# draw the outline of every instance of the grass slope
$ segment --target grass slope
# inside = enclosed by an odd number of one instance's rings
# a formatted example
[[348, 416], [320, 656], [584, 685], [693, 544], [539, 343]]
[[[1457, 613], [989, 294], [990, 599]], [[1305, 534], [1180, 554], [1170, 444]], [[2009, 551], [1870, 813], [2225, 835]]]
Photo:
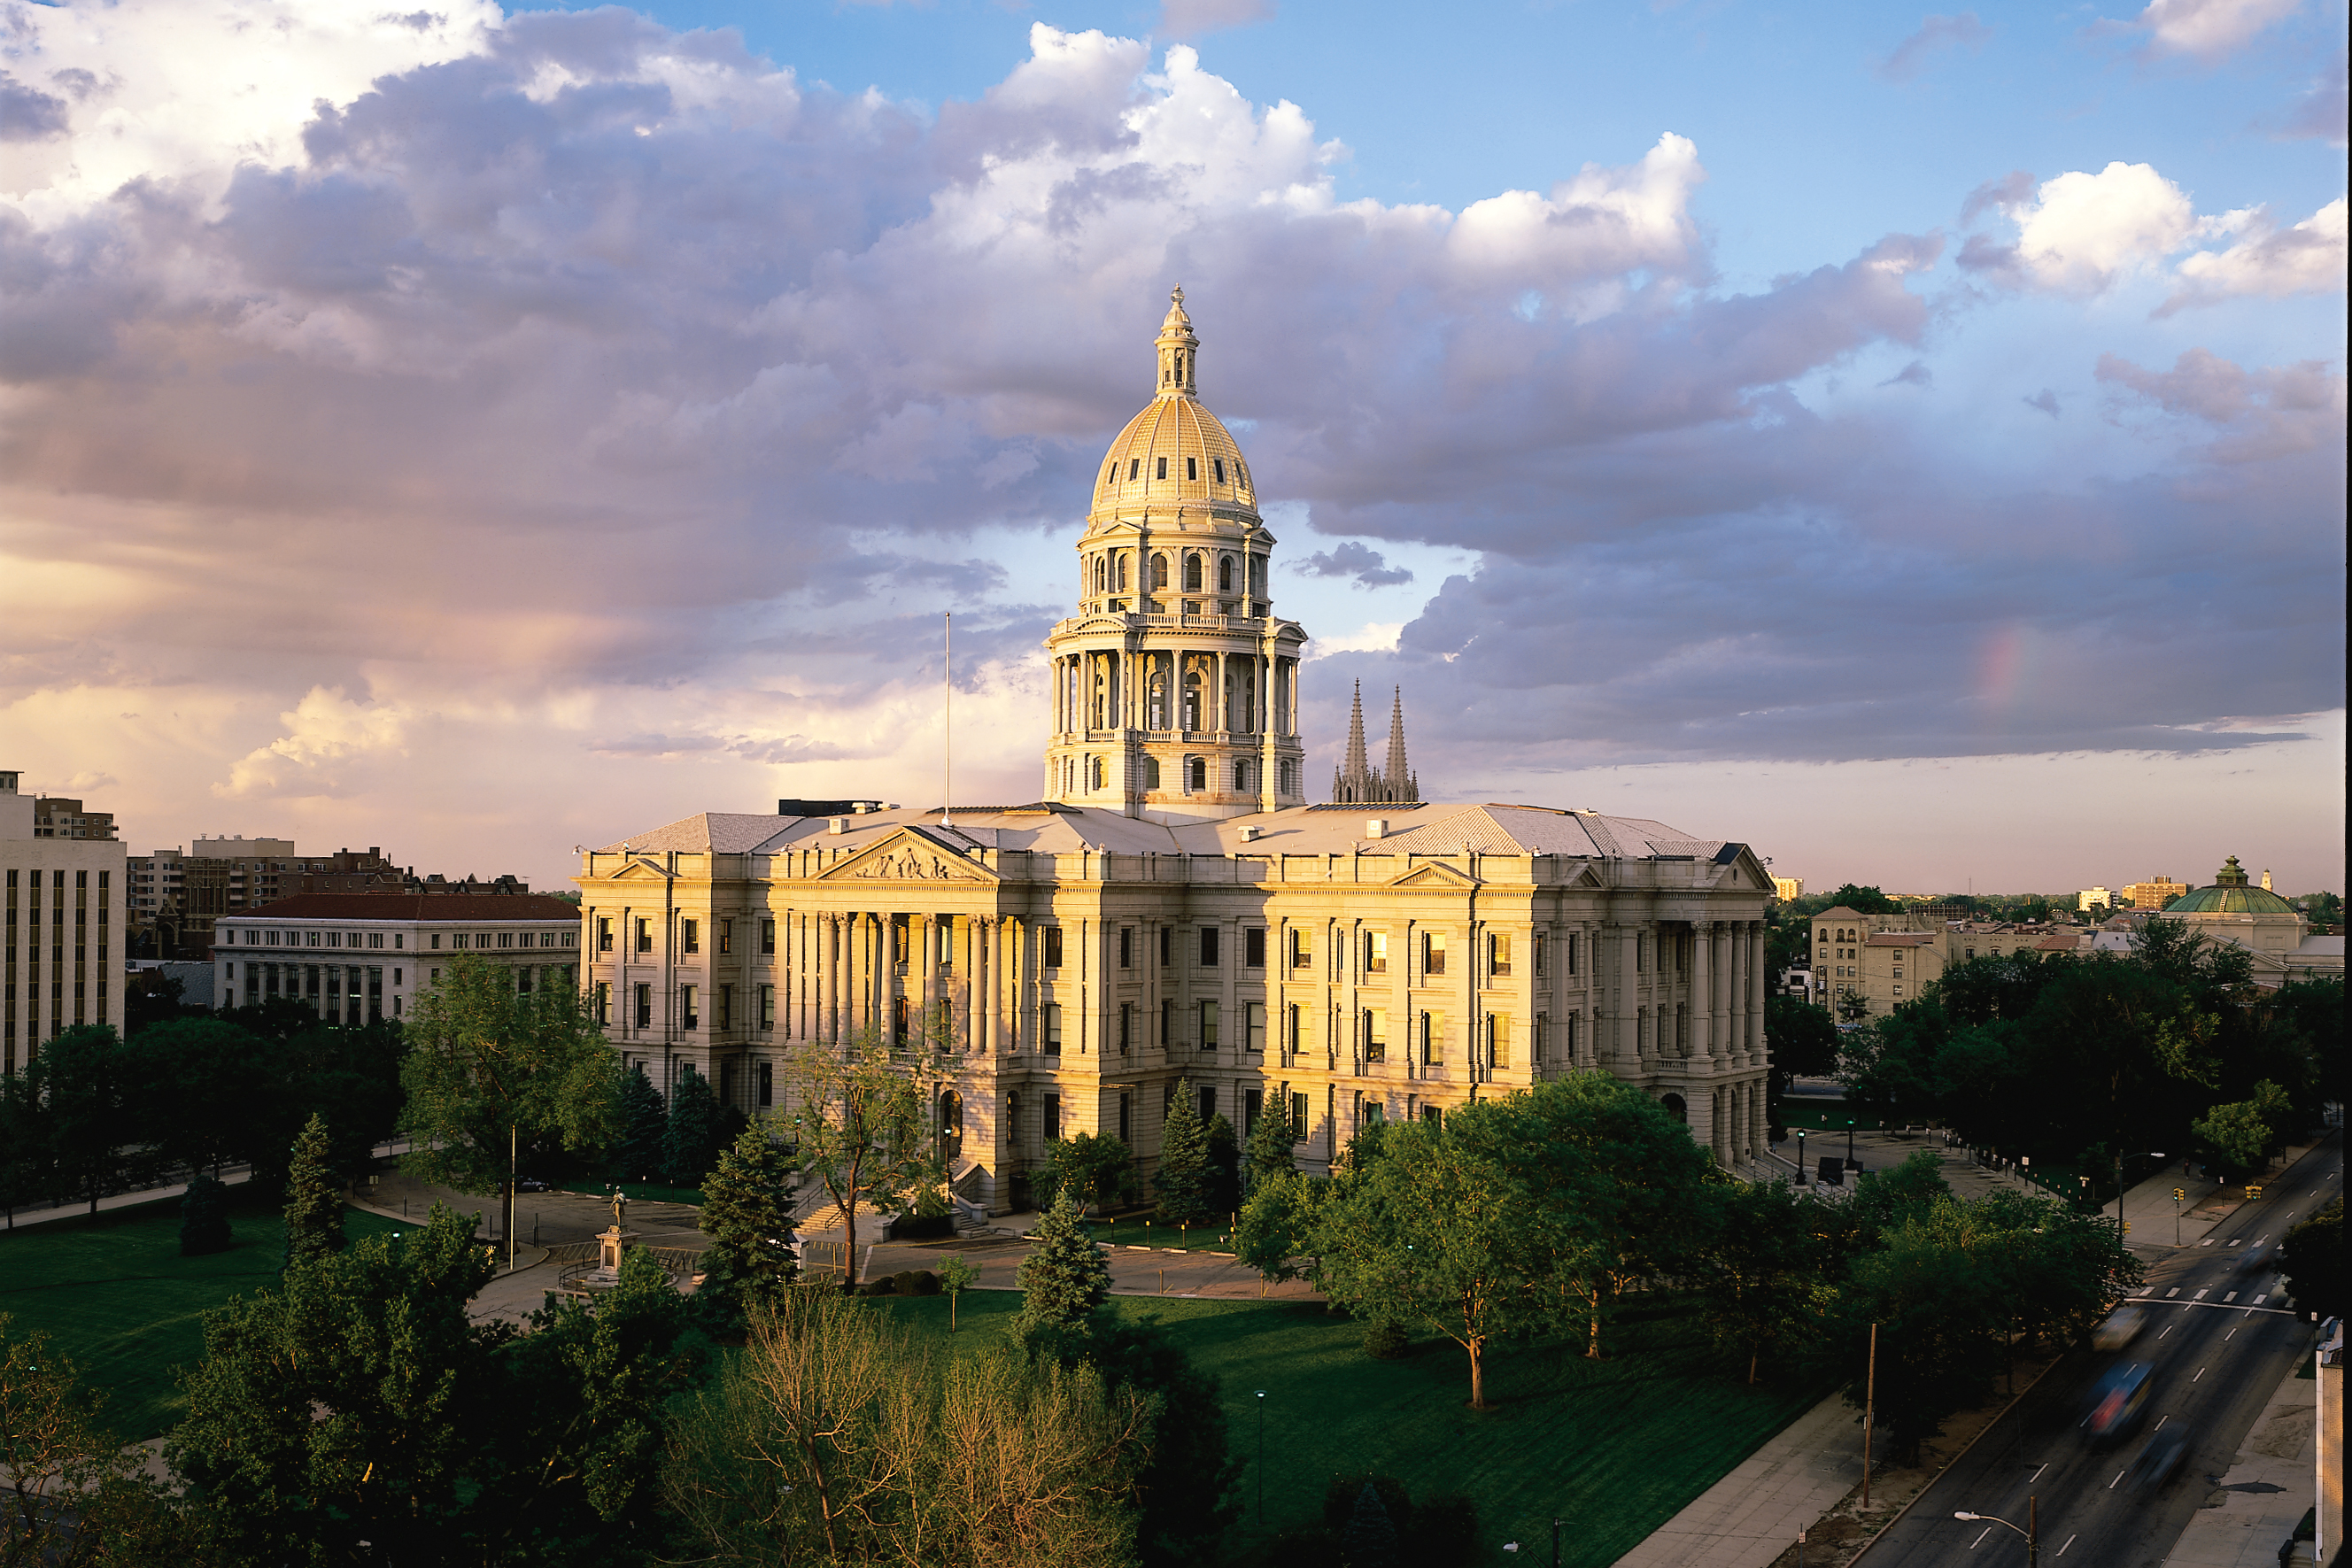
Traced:
[[[1257, 1535], [1258, 1388], [1265, 1389], [1265, 1516], [1268, 1531], [1316, 1524], [1329, 1476], [1366, 1469], [1397, 1474], [1415, 1497], [1460, 1490], [1475, 1500], [1487, 1556], [1494, 1563], [1548, 1560], [1551, 1518], [1568, 1519], [1563, 1563], [1606, 1568], [1829, 1391], [1823, 1385], [1750, 1386], [1709, 1344], [1693, 1309], [1669, 1298], [1633, 1308], [1606, 1333], [1609, 1359], [1586, 1361], [1568, 1341], [1491, 1348], [1487, 1359], [1488, 1411], [1468, 1410], [1466, 1358], [1451, 1342], [1421, 1338], [1402, 1361], [1374, 1362], [1360, 1351], [1361, 1324], [1307, 1304], [1114, 1297], [1117, 1311], [1160, 1317], [1201, 1368], [1220, 1378], [1234, 1449], [1245, 1458], [1244, 1540]], [[1008, 1291], [970, 1291], [961, 1299], [957, 1353], [1001, 1342], [1021, 1298]], [[946, 1340], [945, 1299], [887, 1299], [887, 1304], [918, 1335]], [[1500, 1552], [1502, 1542], [1521, 1542], [1518, 1557]]]
[[[127, 1442], [156, 1437], [179, 1420], [185, 1407], [171, 1368], [194, 1364], [202, 1355], [202, 1313], [238, 1294], [249, 1294], [275, 1283], [284, 1250], [283, 1219], [267, 1197], [241, 1186], [226, 1189], [235, 1244], [226, 1252], [190, 1260], [178, 1255], [179, 1202], [176, 1198], [0, 1233], [0, 1312], [13, 1316], [12, 1333], [19, 1338], [39, 1330], [75, 1362], [86, 1384], [108, 1395], [100, 1415]], [[352, 1239], [410, 1228], [398, 1222], [347, 1208], [345, 1232]]]

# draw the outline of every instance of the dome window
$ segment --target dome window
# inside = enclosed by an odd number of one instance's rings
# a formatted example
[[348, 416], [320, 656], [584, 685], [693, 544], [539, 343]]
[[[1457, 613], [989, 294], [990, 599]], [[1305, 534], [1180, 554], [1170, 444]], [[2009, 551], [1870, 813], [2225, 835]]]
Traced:
[[1196, 554], [1187, 554], [1184, 560], [1183, 578], [1183, 592], [1201, 592], [1202, 580], [1201, 557]]
[[1164, 456], [1160, 456], [1156, 459], [1156, 479], [1164, 480], [1168, 477], [1168, 459]]
[[1186, 473], [1186, 478], [1188, 482], [1197, 482], [1199, 476], [1197, 457], [1187, 456], [1185, 460]]
[[1136, 479], [1139, 473], [1140, 462], [1139, 458], [1130, 458], [1128, 478], [1130, 482]]
[[1150, 569], [1150, 588], [1155, 591], [1166, 590], [1168, 584], [1168, 568], [1167, 558], [1163, 555], [1155, 554], [1151, 559]]
[[1233, 587], [1233, 562], [1230, 557], [1221, 559], [1219, 570], [1219, 587], [1221, 591], [1230, 591]]
[[1225, 483], [1225, 475], [1224, 466], [1222, 458], [1213, 459], [1213, 470], [1216, 483], [1222, 485]]
[[1117, 482], [1117, 467], [1116, 463], [1114, 459], [1107, 467], [1104, 483], [1107, 486]]

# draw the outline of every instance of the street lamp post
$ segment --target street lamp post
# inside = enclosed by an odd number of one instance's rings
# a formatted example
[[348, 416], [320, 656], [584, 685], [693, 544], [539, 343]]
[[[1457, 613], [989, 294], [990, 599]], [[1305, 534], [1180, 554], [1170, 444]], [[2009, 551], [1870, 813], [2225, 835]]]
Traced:
[[2159, 1160], [2167, 1158], [2162, 1152], [2147, 1151], [2128, 1156], [2117, 1153], [2115, 1161], [2117, 1187], [2116, 1233], [2119, 1242], [2126, 1233], [2126, 1222], [2124, 1217], [2124, 1160], [2127, 1157], [2146, 1157]]
[[1811, 1180], [1807, 1162], [1805, 1140], [1808, 1134], [1806, 1129], [1801, 1127], [1796, 1130], [1798, 1147], [1797, 1163], [1801, 1183], [1809, 1185]]
[[2035, 1497], [2029, 1495], [2027, 1525], [2022, 1529], [1997, 1516], [1963, 1511], [1956, 1512], [1954, 1516], [1958, 1521], [1997, 1523], [2026, 1538], [2028, 1549], [2028, 1568], [2038, 1568], [2038, 1528]]
[[1854, 1132], [1855, 1128], [1855, 1118], [1849, 1116], [1848, 1120], [1849, 1144], [1846, 1158], [1848, 1168], [1853, 1168], [1855, 1163]]
[[1259, 1525], [1261, 1533], [1265, 1531], [1264, 1501], [1265, 1467], [1265, 1432], [1264, 1422], [1266, 1391], [1261, 1388], [1255, 1391], [1258, 1415], [1258, 1450], [1257, 1480]]
[[1560, 1568], [1561, 1561], [1561, 1530], [1567, 1521], [1556, 1517], [1551, 1522], [1553, 1556], [1553, 1568]]

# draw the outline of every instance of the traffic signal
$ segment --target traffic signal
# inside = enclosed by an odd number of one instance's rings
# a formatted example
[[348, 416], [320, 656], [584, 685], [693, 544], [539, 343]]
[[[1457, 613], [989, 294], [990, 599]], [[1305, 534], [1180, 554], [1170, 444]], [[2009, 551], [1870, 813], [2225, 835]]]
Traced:
[[2174, 1200], [2178, 1203], [2184, 1200], [2186, 1196], [2184, 1187], [2174, 1187], [2173, 1192]]
[[2131, 1221], [2125, 1220], [2122, 1226], [2123, 1233], [2127, 1236], [2130, 1232], [2131, 1228]]
[[2250, 1184], [2245, 1188], [2246, 1198], [2250, 1201], [2259, 1199], [2263, 1190], [2262, 1186]]

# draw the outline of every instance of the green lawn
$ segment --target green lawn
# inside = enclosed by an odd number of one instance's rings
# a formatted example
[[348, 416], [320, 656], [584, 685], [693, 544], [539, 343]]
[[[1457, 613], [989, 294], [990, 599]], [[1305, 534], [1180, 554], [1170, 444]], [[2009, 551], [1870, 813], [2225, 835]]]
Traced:
[[1187, 1228], [1160, 1224], [1148, 1213], [1109, 1218], [1098, 1217], [1086, 1221], [1095, 1240], [1100, 1244], [1233, 1252], [1230, 1221], [1222, 1221]]
[[[248, 1294], [275, 1282], [284, 1247], [283, 1219], [269, 1201], [242, 1185], [227, 1189], [235, 1243], [226, 1253], [185, 1260], [178, 1252], [179, 1203], [176, 1198], [0, 1233], [0, 1313], [11, 1314], [14, 1336], [43, 1330], [76, 1363], [85, 1382], [109, 1395], [101, 1416], [121, 1438], [133, 1441], [158, 1435], [178, 1420], [184, 1406], [170, 1369], [201, 1356], [201, 1314], [236, 1294]], [[347, 1208], [346, 1233], [354, 1239], [407, 1228], [400, 1222]]]
[[[1691, 1309], [1669, 1300], [1634, 1309], [1610, 1333], [1611, 1359], [1585, 1361], [1574, 1346], [1549, 1343], [1493, 1348], [1486, 1358], [1487, 1411], [1467, 1409], [1466, 1359], [1449, 1341], [1420, 1339], [1404, 1360], [1377, 1363], [1360, 1352], [1361, 1324], [1303, 1304], [1113, 1298], [1117, 1311], [1160, 1318], [1202, 1368], [1220, 1377], [1235, 1447], [1247, 1460], [1244, 1541], [1256, 1534], [1258, 1404], [1253, 1391], [1265, 1388], [1265, 1520], [1269, 1531], [1316, 1523], [1328, 1477], [1367, 1468], [1397, 1474], [1415, 1496], [1458, 1490], [1475, 1499], [1489, 1561], [1496, 1564], [1548, 1561], [1551, 1518], [1570, 1519], [1564, 1563], [1606, 1568], [1828, 1391], [1821, 1385], [1746, 1387], [1708, 1343]], [[971, 1291], [960, 1301], [958, 1349], [998, 1343], [1021, 1298], [1006, 1291]], [[949, 1316], [945, 1299], [884, 1300], [918, 1333], [942, 1338]], [[1513, 1539], [1523, 1543], [1517, 1557], [1498, 1550]]]
[[[624, 1182], [618, 1184], [565, 1181], [554, 1183], [558, 1191], [604, 1198], [609, 1197], [612, 1186], [618, 1185], [631, 1203], [648, 1201], [683, 1204], [699, 1207], [704, 1200], [701, 1189], [649, 1183]], [[533, 1195], [520, 1194], [519, 1203]]]

